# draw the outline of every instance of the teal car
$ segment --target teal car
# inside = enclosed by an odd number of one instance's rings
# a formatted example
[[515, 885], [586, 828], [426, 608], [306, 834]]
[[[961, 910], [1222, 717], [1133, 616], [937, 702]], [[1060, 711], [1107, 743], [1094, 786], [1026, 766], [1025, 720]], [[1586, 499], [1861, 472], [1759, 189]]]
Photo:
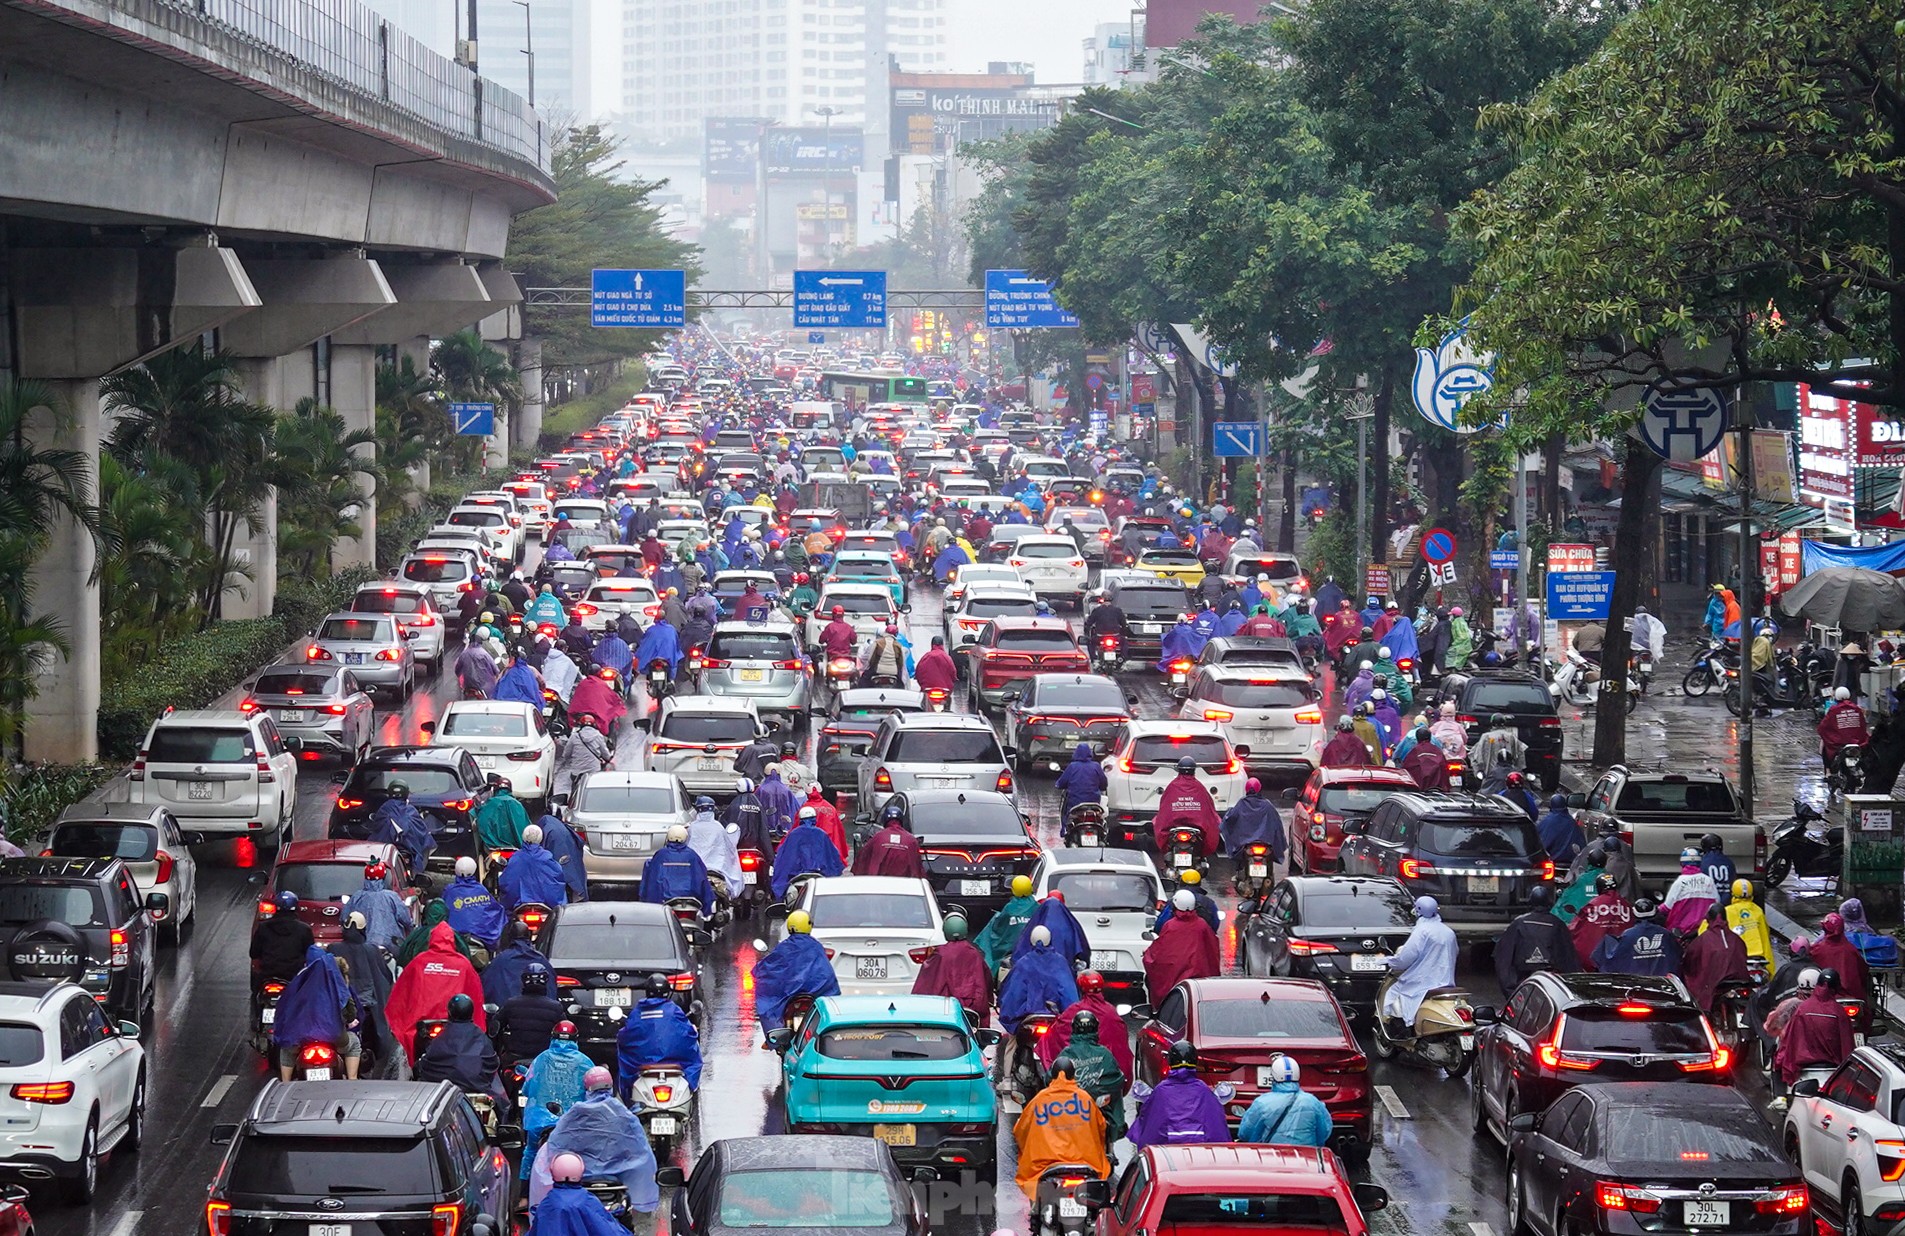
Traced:
[[825, 582], [847, 582], [884, 585], [890, 590], [896, 606], [906, 605], [906, 584], [891, 555], [872, 551], [844, 549], [837, 553]]
[[869, 1136], [885, 1143], [903, 1170], [929, 1168], [941, 1174], [970, 1172], [996, 1184], [999, 1166], [996, 1151], [997, 1104], [981, 1049], [998, 1043], [996, 1030], [973, 1030], [960, 1006], [949, 997], [907, 996], [839, 996], [822, 998], [797, 1032], [780, 1028], [769, 1039], [781, 1054], [786, 1132]]

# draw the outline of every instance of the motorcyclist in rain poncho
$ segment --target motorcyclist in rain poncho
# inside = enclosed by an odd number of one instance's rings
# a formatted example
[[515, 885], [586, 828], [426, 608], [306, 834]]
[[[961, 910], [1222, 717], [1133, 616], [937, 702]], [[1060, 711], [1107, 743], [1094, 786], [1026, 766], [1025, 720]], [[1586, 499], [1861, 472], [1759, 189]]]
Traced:
[[333, 955], [314, 944], [307, 949], [304, 967], [287, 983], [280, 996], [271, 1030], [273, 1042], [278, 1051], [280, 1079], [290, 1081], [301, 1046], [313, 1042], [333, 1045], [344, 1061], [346, 1078], [356, 1080], [362, 1043], [350, 1027], [357, 1021], [357, 1009], [351, 988], [344, 978]]
[[782, 1026], [787, 1004], [796, 997], [804, 995], [816, 999], [841, 993], [838, 980], [823, 946], [811, 936], [811, 922], [806, 912], [797, 910], [787, 916], [787, 935], [768, 953], [757, 960], [753, 969], [756, 1010], [763, 1032]]
[[551, 1189], [550, 1160], [568, 1150], [583, 1157], [586, 1177], [614, 1177], [623, 1183], [630, 1207], [641, 1214], [653, 1213], [661, 1200], [656, 1179], [657, 1165], [639, 1117], [619, 1100], [614, 1089], [614, 1078], [608, 1069], [597, 1066], [585, 1074], [586, 1095], [564, 1113], [536, 1155], [530, 1177], [530, 1202], [533, 1209]]
[[394, 952], [415, 925], [408, 905], [387, 884], [387, 869], [381, 861], [366, 865], [362, 886], [350, 899], [350, 910], [363, 913], [366, 922], [365, 935], [371, 946], [387, 953]]
[[703, 914], [711, 914], [715, 907], [715, 897], [703, 859], [688, 845], [688, 828], [678, 824], [670, 827], [664, 845], [644, 863], [640, 886], [641, 901], [660, 905], [677, 898], [693, 898], [700, 903]]
[[562, 866], [554, 854], [543, 845], [544, 832], [539, 825], [532, 824], [524, 830], [523, 845], [510, 857], [498, 880], [503, 905], [512, 912], [525, 904], [536, 903], [551, 907], [567, 904], [568, 882]]
[[509, 917], [476, 876], [475, 860], [465, 856], [457, 861], [454, 879], [446, 886], [442, 898], [448, 910], [447, 920], [455, 932], [469, 935], [494, 950]]
[[648, 976], [646, 995], [631, 1012], [617, 1034], [617, 1091], [625, 1100], [644, 1066], [665, 1064], [679, 1066], [691, 1090], [698, 1089], [704, 1066], [697, 1028], [692, 1019], [671, 996], [667, 976], [658, 973]]

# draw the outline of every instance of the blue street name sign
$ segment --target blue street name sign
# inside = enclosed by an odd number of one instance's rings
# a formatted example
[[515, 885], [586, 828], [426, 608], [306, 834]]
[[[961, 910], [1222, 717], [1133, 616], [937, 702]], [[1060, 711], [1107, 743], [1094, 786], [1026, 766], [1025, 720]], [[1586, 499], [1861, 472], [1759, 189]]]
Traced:
[[454, 402], [448, 405], [456, 434], [467, 436], [490, 436], [494, 431], [495, 404], [487, 402]]
[[591, 323], [592, 327], [655, 329], [681, 327], [686, 325], [685, 271], [679, 270], [648, 270], [594, 269], [591, 282]]
[[1027, 276], [1023, 270], [988, 270], [985, 281], [986, 326], [995, 329], [1046, 328], [1077, 328], [1080, 324], [1076, 317], [1058, 305], [1047, 282]]
[[1609, 613], [1616, 571], [1550, 571], [1547, 576], [1547, 617], [1560, 622], [1576, 622], [1606, 619]]
[[1492, 550], [1489, 556], [1490, 568], [1498, 570], [1516, 570], [1519, 564], [1517, 550]]
[[1262, 426], [1256, 422], [1216, 422], [1213, 426], [1213, 455], [1217, 457], [1256, 457], [1261, 454], [1262, 440]]
[[793, 318], [795, 327], [858, 328], [884, 328], [887, 320], [886, 297], [887, 273], [883, 271], [797, 271], [793, 275]]

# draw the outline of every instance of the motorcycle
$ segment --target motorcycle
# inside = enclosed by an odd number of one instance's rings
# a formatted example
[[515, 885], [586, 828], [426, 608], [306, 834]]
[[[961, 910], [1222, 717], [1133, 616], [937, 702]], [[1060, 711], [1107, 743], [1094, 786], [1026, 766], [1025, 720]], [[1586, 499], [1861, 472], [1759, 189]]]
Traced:
[[1723, 1043], [1733, 1048], [1736, 1055], [1748, 1041], [1756, 1036], [1749, 1010], [1753, 995], [1767, 979], [1763, 966], [1751, 966], [1748, 979], [1731, 979], [1722, 981], [1717, 989], [1712, 1021], [1715, 1033]]
[[1170, 662], [1168, 676], [1171, 693], [1175, 696], [1181, 698], [1188, 694], [1188, 679], [1194, 663], [1189, 658], [1180, 658]]
[[1727, 675], [1734, 659], [1732, 652], [1723, 642], [1710, 640], [1706, 649], [1696, 656], [1693, 664], [1686, 673], [1681, 684], [1683, 694], [1690, 696], [1704, 696], [1717, 687], [1723, 689], [1727, 684]]
[[257, 984], [254, 993], [254, 1010], [253, 1043], [256, 1050], [269, 1061], [273, 1059], [272, 1034], [277, 1004], [286, 986], [284, 980], [268, 979]]
[[332, 1043], [315, 1041], [302, 1044], [297, 1053], [293, 1076], [294, 1080], [319, 1081], [328, 1081], [339, 1075], [337, 1050]]
[[[691, 946], [704, 947], [713, 942], [712, 925], [719, 916], [719, 911], [714, 917], [704, 918], [700, 899], [693, 897], [670, 898], [666, 903], [667, 909], [675, 916]], [[711, 873], [710, 880], [715, 878]]]
[[583, 1186], [619, 1225], [633, 1232], [635, 1222], [635, 1213], [629, 1205], [626, 1188], [622, 1180], [614, 1177], [591, 1177], [583, 1180]]
[[538, 940], [543, 929], [553, 918], [552, 908], [547, 905], [539, 902], [524, 902], [516, 908], [512, 919], [529, 931], [532, 940]]
[[1054, 1236], [1081, 1236], [1093, 1228], [1092, 1212], [1109, 1193], [1108, 1186], [1090, 1166], [1076, 1163], [1054, 1164], [1042, 1172], [1036, 1185], [1035, 1220], [1039, 1232]]
[[446, 1018], [419, 1019], [415, 1024], [414, 1044], [411, 1064], [413, 1068], [431, 1041], [441, 1034], [448, 1024]]
[[928, 712], [943, 713], [949, 711], [950, 703], [950, 691], [943, 688], [928, 688], [923, 692]]
[[1860, 744], [1847, 744], [1839, 749], [1827, 769], [1826, 779], [1829, 795], [1840, 796], [1859, 793], [1863, 790], [1864, 778], [1862, 763], [1864, 751]]
[[674, 693], [675, 685], [673, 675], [667, 661], [661, 658], [656, 658], [650, 662], [645, 671], [645, 685], [651, 700], [658, 703]]
[[644, 1065], [630, 1087], [629, 1105], [641, 1119], [658, 1162], [667, 1162], [676, 1139], [684, 1133], [692, 1108], [694, 1094], [681, 1068], [666, 1064]]
[[[1562, 702], [1578, 707], [1591, 708], [1600, 700], [1602, 677], [1600, 669], [1579, 652], [1569, 648], [1562, 662], [1550, 665], [1550, 683], [1553, 691]], [[1639, 683], [1631, 675], [1626, 682], [1627, 710], [1631, 714], [1637, 706], [1640, 694]]]
[[1109, 675], [1118, 672], [1123, 667], [1123, 637], [1115, 632], [1105, 634], [1099, 637], [1093, 655], [1094, 667], [1098, 672]]
[[1193, 869], [1202, 870], [1205, 865], [1201, 859], [1203, 836], [1201, 829], [1190, 826], [1180, 825], [1172, 828], [1166, 839], [1166, 846], [1162, 858], [1167, 874], [1176, 874]]
[[826, 658], [825, 683], [829, 692], [836, 698], [842, 693], [854, 688], [858, 672], [858, 662], [853, 656], [831, 656]]
[[496, 849], [488, 852], [482, 879], [484, 886], [494, 898], [501, 899], [500, 879], [503, 869], [516, 852], [512, 849]]
[[[1808, 696], [1808, 689], [1803, 675], [1791, 653], [1778, 653], [1773, 668], [1763, 674], [1755, 673], [1754, 706], [1759, 707], [1789, 709], [1811, 707], [1816, 701]], [[1737, 713], [1741, 708], [1740, 668], [1728, 668], [1723, 698], [1727, 710]], [[1765, 681], [1770, 678], [1770, 687]]]
[[[1397, 976], [1392, 972], [1382, 983], [1376, 1003], [1378, 1015], [1372, 1018], [1373, 1032], [1372, 1045], [1378, 1058], [1410, 1057], [1443, 1070], [1451, 1079], [1463, 1077], [1475, 1061], [1478, 1014], [1465, 991], [1455, 988], [1436, 988], [1420, 1005], [1409, 1033], [1399, 1037], [1393, 1035], [1386, 1016], [1380, 1014]], [[1483, 1005], [1480, 1019], [1489, 1020], [1496, 1016], [1494, 1008]]]
[[1843, 871], [1844, 830], [1841, 826], [1823, 827], [1824, 815], [1804, 801], [1795, 801], [1793, 816], [1774, 828], [1771, 851], [1766, 861], [1765, 877], [1768, 887], [1776, 887], [1793, 874], [1806, 878], [1836, 879]]
[[1273, 881], [1273, 864], [1268, 845], [1264, 843], [1249, 843], [1245, 848], [1237, 867], [1234, 884], [1237, 895], [1247, 901], [1267, 893]]
[[567, 736], [572, 730], [565, 702], [552, 690], [545, 687], [543, 691], [544, 704], [542, 710], [547, 730], [552, 737], [559, 738]]
[[1655, 660], [1651, 652], [1641, 651], [1633, 656], [1630, 664], [1632, 680], [1637, 684], [1640, 695], [1647, 695], [1655, 672]]
[[742, 870], [744, 888], [739, 901], [740, 912], [743, 917], [750, 917], [764, 906], [771, 896], [764, 877], [770, 870], [770, 860], [760, 851], [749, 847], [737, 850]]
[[[1043, 1071], [1036, 1055], [1036, 1045], [1039, 1039], [1050, 1033], [1056, 1022], [1056, 1012], [1029, 1015], [1021, 1021], [1014, 1037], [1015, 1046], [1007, 1089], [1028, 1099], [1044, 1087]], [[1004, 1056], [1001, 1052], [1000, 1063], [1003, 1071]]]
[[1096, 848], [1106, 845], [1105, 810], [1102, 805], [1095, 803], [1082, 803], [1070, 809], [1063, 837], [1065, 846], [1075, 848]]

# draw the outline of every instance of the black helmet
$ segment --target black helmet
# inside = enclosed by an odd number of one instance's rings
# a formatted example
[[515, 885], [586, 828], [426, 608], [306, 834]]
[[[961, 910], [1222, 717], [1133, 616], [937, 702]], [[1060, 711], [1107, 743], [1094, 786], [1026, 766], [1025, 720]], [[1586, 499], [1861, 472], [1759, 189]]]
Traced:
[[794, 757], [797, 753], [797, 748], [795, 744], [791, 742], [783, 742], [780, 747], [780, 754], [784, 757]]
[[1619, 883], [1617, 877], [1604, 871], [1594, 880], [1594, 889], [1597, 894], [1616, 891]]
[[896, 823], [904, 819], [905, 813], [903, 808], [898, 802], [890, 801], [881, 809], [881, 820]]
[[475, 1009], [474, 1002], [468, 994], [459, 993], [451, 997], [448, 1004], [448, 1019], [452, 1022], [469, 1022], [473, 1021]]
[[1709, 833], [1702, 836], [1700, 840], [1700, 846], [1703, 851], [1720, 851], [1724, 848], [1722, 839], [1717, 834]]
[[1193, 775], [1197, 769], [1197, 763], [1194, 758], [1186, 756], [1180, 758], [1176, 764], [1176, 769], [1179, 774], [1186, 775]]
[[546, 994], [548, 983], [548, 969], [539, 963], [532, 963], [525, 968], [521, 981], [521, 992], [527, 995]]
[[1650, 919], [1654, 917], [1657, 911], [1657, 903], [1650, 897], [1642, 896], [1635, 901], [1632, 908], [1636, 918], [1643, 919]]
[[1545, 885], [1538, 885], [1527, 894], [1528, 905], [1537, 910], [1544, 911], [1551, 909], [1555, 900], [1553, 890]]
[[1074, 1035], [1081, 1033], [1097, 1034], [1099, 1027], [1099, 1020], [1095, 1013], [1088, 1011], [1080, 1011], [1074, 1015], [1072, 1023]]
[[1506, 726], [1511, 724], [1511, 719], [1506, 713], [1496, 712], [1491, 715], [1490, 720], [1490, 726], [1495, 727]]
[[670, 991], [670, 984], [667, 976], [659, 972], [649, 973], [645, 981], [645, 988], [648, 996], [652, 998], [664, 998], [668, 996]]
[[1815, 988], [1823, 988], [1829, 991], [1837, 991], [1841, 985], [1839, 972], [1833, 968], [1827, 967], [1819, 969], [1817, 982]]
[[411, 792], [406, 782], [399, 781], [393, 781], [387, 787], [387, 794], [391, 797], [406, 802]]
[[1179, 1040], [1171, 1044], [1166, 1053], [1167, 1066], [1173, 1068], [1191, 1065], [1196, 1063], [1196, 1049], [1188, 1040]]

